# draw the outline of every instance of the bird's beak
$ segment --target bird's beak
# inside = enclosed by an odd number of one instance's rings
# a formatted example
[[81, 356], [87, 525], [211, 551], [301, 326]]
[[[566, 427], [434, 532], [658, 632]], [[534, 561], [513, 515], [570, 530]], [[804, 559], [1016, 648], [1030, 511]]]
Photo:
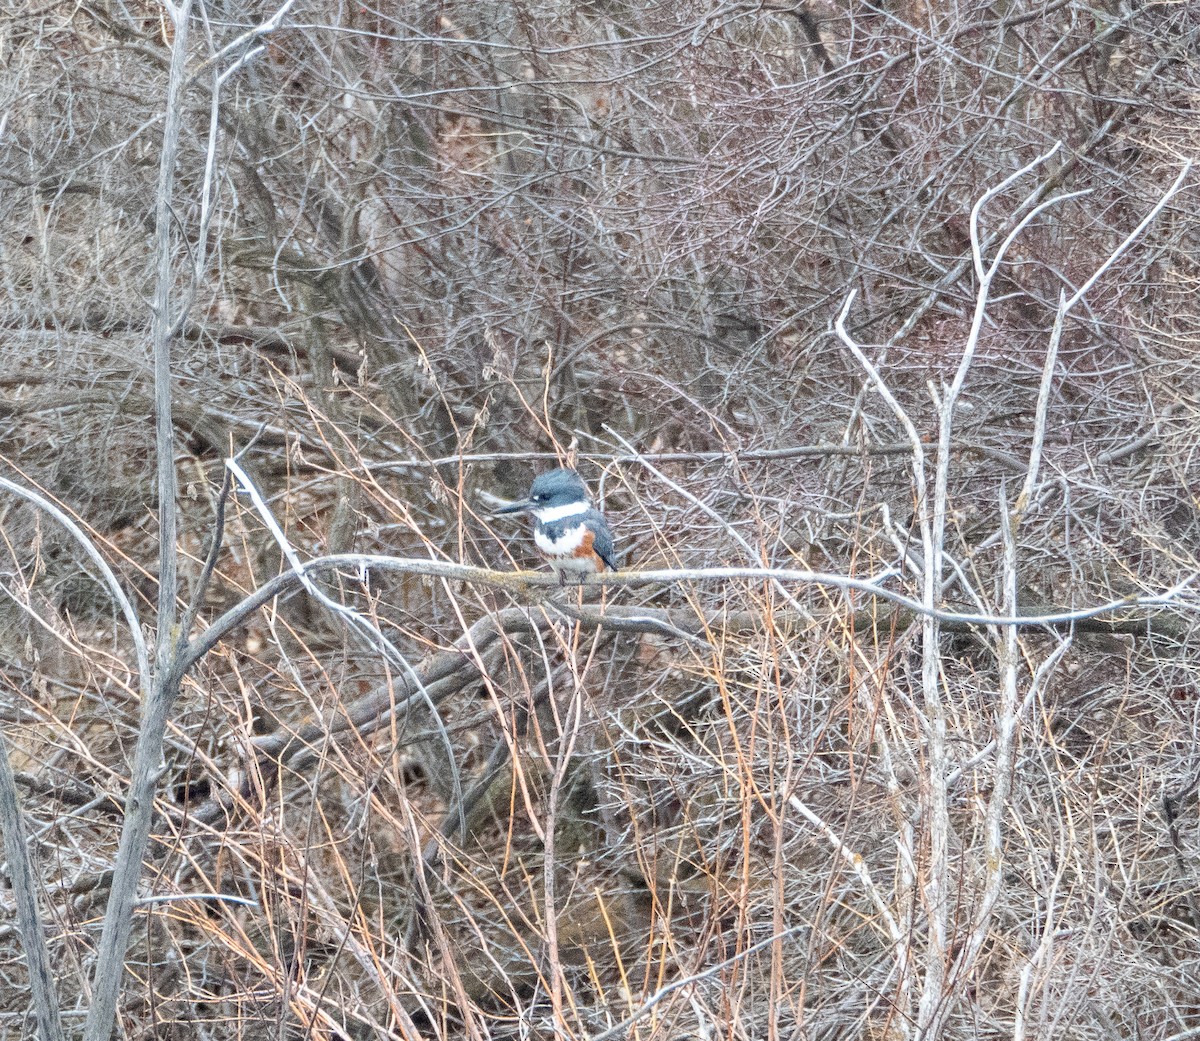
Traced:
[[508, 514], [513, 514], [527, 512], [533, 509], [535, 504], [532, 499], [526, 498], [497, 509], [493, 511], [495, 515]]

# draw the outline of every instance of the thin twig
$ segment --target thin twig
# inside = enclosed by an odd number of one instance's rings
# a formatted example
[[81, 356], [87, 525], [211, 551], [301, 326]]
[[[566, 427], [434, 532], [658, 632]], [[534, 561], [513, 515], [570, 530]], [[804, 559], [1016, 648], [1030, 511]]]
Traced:
[[616, 1025], [592, 1036], [590, 1041], [609, 1041], [624, 1036], [631, 1027], [666, 998], [682, 988], [709, 978], [782, 940], [798, 934], [811, 927], [807, 925], [797, 925], [775, 934], [718, 963], [703, 971], [675, 981], [659, 989], [632, 1014]]
[[0, 476], [0, 488], [32, 503], [58, 521], [77, 542], [100, 572], [112, 598], [119, 607], [129, 629], [138, 668], [138, 684], [144, 697], [148, 691], [151, 673], [148, 650], [136, 610], [122, 588], [118, 578], [92, 541], [72, 518], [47, 498], [31, 490]]

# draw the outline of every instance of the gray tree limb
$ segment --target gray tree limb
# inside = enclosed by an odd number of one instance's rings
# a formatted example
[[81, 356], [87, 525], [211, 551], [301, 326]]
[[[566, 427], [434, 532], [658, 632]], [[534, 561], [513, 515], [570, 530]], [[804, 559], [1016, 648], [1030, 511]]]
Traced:
[[84, 1028], [84, 1041], [107, 1041], [111, 1034], [122, 983], [136, 897], [152, 820], [154, 794], [161, 771], [162, 745], [169, 711], [179, 686], [174, 662], [180, 638], [177, 629], [176, 482], [171, 404], [170, 343], [175, 331], [170, 312], [172, 283], [171, 200], [183, 113], [182, 92], [185, 78], [190, 0], [181, 0], [178, 6], [167, 4], [175, 32], [168, 82], [156, 209], [157, 275], [153, 309], [152, 337], [155, 381], [155, 417], [159, 504], [159, 583], [155, 667], [148, 695], [144, 697], [131, 781], [100, 942], [96, 954], [91, 1003]]

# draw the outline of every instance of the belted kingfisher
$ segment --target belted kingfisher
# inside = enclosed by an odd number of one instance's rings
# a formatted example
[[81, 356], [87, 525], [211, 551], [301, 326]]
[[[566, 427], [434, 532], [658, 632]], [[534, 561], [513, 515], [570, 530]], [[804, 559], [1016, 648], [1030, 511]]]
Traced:
[[585, 574], [602, 571], [606, 567], [616, 572], [613, 535], [604, 515], [593, 506], [584, 483], [574, 469], [560, 468], [539, 475], [533, 482], [528, 497], [497, 510], [497, 514], [530, 513], [535, 518], [534, 535], [536, 545], [558, 575], [560, 584], [565, 584], [565, 572], [578, 572], [581, 580]]

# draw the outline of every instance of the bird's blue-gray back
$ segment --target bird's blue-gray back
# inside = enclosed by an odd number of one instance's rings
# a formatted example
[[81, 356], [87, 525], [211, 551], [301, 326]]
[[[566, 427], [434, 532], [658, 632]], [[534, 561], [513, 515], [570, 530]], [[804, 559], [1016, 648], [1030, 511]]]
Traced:
[[591, 508], [585, 518], [595, 533], [594, 538], [593, 549], [609, 568], [614, 571], [618, 570], [615, 558], [615, 548], [613, 535], [610, 527], [604, 515], [597, 510]]

